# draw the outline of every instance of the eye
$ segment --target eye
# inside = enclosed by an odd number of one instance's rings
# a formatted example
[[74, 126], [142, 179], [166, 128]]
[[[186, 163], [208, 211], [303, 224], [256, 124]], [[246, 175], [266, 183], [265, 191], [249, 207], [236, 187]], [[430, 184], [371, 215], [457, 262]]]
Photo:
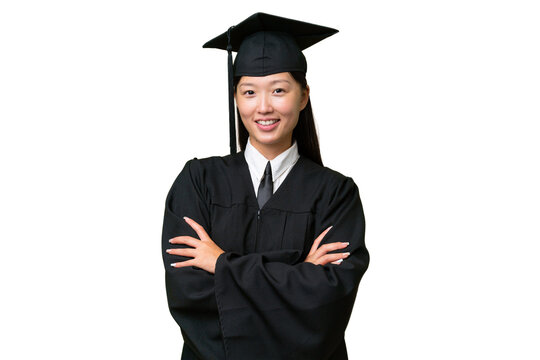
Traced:
[[247, 90], [243, 92], [243, 95], [249, 95], [247, 96], [254, 95], [254, 91], [252, 90]]
[[284, 93], [285, 91], [285, 90], [281, 88], [278, 88], [274, 90], [274, 93], [278, 94], [280, 93]]

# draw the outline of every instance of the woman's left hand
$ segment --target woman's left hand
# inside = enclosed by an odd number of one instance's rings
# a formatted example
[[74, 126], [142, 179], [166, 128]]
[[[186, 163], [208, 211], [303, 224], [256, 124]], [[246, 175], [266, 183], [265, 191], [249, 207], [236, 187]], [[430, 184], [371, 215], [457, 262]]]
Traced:
[[184, 219], [195, 231], [201, 240], [188, 236], [179, 236], [168, 240], [172, 244], [183, 244], [193, 247], [191, 248], [171, 249], [167, 249], [166, 252], [172, 255], [176, 255], [188, 257], [192, 257], [193, 259], [188, 260], [171, 264], [171, 266], [178, 268], [188, 266], [195, 266], [214, 274], [216, 263], [218, 258], [224, 251], [213, 242], [202, 226], [190, 218], [184, 217]]

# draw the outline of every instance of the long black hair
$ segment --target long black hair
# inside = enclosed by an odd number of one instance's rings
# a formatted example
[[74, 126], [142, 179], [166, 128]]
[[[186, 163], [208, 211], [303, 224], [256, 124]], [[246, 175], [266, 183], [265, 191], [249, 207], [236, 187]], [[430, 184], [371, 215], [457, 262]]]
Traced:
[[[323, 167], [320, 151], [317, 133], [314, 120], [310, 99], [308, 99], [307, 105], [299, 114], [299, 120], [293, 132], [293, 140], [296, 140], [298, 148], [299, 154], [303, 155]], [[249, 134], [242, 121], [237, 107], [237, 124], [240, 147], [242, 151], [245, 150]], [[304, 72], [290, 72], [291, 76], [299, 83], [302, 89], [307, 89], [307, 81]], [[236, 93], [236, 87], [241, 77], [235, 77], [234, 82], [234, 90]]]

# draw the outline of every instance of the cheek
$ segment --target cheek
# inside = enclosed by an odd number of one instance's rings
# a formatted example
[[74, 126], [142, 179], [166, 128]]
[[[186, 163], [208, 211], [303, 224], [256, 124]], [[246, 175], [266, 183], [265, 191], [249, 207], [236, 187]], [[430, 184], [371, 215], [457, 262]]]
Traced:
[[248, 102], [244, 100], [238, 100], [237, 103], [238, 110], [243, 120], [251, 114], [253, 113], [253, 106]]
[[278, 102], [275, 106], [276, 109], [284, 116], [288, 118], [292, 121], [294, 120], [296, 123], [300, 110], [300, 106], [301, 106], [300, 102], [295, 99], [285, 99], [282, 101]]

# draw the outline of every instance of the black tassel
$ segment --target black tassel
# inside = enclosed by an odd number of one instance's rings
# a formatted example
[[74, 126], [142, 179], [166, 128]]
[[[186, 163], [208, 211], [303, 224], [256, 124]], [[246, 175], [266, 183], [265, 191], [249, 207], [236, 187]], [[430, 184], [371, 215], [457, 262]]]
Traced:
[[233, 77], [233, 71], [232, 50], [231, 39], [230, 35], [231, 29], [235, 26], [231, 26], [227, 31], [228, 43], [227, 47], [228, 57], [228, 76], [229, 98], [229, 121], [230, 143], [230, 153], [234, 155], [237, 151], [236, 142], [237, 144], [236, 137], [235, 117], [234, 100]]

